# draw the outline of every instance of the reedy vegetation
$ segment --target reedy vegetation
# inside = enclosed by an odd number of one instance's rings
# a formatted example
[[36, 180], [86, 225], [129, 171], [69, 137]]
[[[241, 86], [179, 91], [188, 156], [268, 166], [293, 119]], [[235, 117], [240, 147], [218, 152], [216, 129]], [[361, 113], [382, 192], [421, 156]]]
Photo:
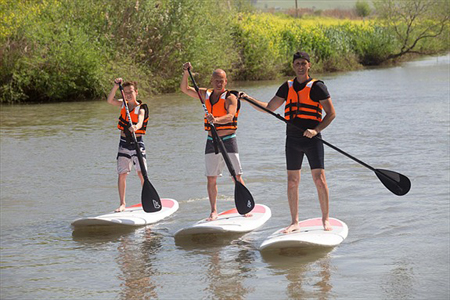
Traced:
[[[1, 57], [0, 86], [1, 103], [77, 101], [104, 97], [116, 76], [139, 81], [140, 94], [173, 92], [178, 90], [182, 63], [190, 60], [198, 77], [199, 84], [207, 84], [213, 68], [223, 68], [233, 80], [264, 80], [292, 74], [290, 63], [292, 54], [300, 49], [311, 53], [315, 71], [323, 72], [355, 69], [361, 66], [381, 64], [401, 50], [404, 44], [387, 25], [376, 20], [340, 20], [327, 18], [297, 19], [288, 16], [258, 13], [253, 11], [246, 0], [146, 0], [76, 0], [72, 1], [54, 0], [30, 1], [0, 0], [2, 19], [0, 26], [0, 49]], [[415, 51], [431, 54], [449, 50], [449, 31], [447, 23], [440, 40], [435, 38], [424, 38], [415, 45]], [[426, 23], [434, 23], [427, 18]]]

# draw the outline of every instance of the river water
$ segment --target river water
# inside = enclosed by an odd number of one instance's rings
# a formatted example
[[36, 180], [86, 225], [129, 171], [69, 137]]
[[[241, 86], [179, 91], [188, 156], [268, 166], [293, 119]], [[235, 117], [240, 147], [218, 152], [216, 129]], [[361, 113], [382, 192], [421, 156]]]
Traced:
[[[76, 218], [109, 212], [118, 206], [115, 158], [118, 144], [117, 109], [102, 101], [1, 107], [1, 266], [1, 299], [449, 299], [449, 207], [450, 199], [449, 114], [449, 56], [440, 56], [407, 63], [400, 66], [320, 76], [328, 86], [337, 112], [336, 120], [322, 133], [325, 140], [374, 167], [399, 172], [411, 178], [412, 188], [406, 196], [398, 197], [387, 190], [371, 171], [326, 146], [326, 169], [331, 198], [331, 216], [343, 220], [349, 227], [349, 237], [339, 246], [328, 252], [304, 254], [263, 255], [257, 250], [260, 243], [275, 230], [288, 225], [290, 220], [286, 194], [286, 176], [284, 154], [285, 124], [270, 115], [260, 113], [244, 102], [239, 121], [238, 140], [245, 181], [256, 202], [272, 208], [272, 218], [260, 229], [244, 235], [177, 244], [173, 236], [176, 231], [207, 216], [209, 212], [204, 173], [204, 155], [205, 134], [202, 128], [203, 111], [198, 101], [179, 94], [164, 95], [147, 99], [151, 115], [148, 133], [145, 138], [148, 154], [149, 178], [161, 196], [178, 200], [181, 206], [174, 215], [155, 225], [138, 229], [82, 234], [73, 233], [70, 224]], [[320, 216], [320, 209], [307, 162], [300, 186], [300, 219]], [[243, 90], [255, 97], [268, 102], [283, 80], [266, 82], [230, 83], [229, 88]], [[219, 211], [232, 208], [234, 185], [227, 175], [219, 179]], [[128, 179], [127, 201], [130, 205], [140, 202], [140, 183], [133, 172]]]

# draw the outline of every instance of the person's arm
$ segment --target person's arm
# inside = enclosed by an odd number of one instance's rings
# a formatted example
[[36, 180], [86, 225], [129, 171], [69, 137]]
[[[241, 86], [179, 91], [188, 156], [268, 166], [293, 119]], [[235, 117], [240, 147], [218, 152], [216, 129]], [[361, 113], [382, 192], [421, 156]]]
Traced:
[[[265, 108], [273, 112], [274, 111], [278, 109], [285, 101], [285, 99], [280, 97], [276, 95], [268, 102], [266, 102], [260, 101], [254, 98], [249, 96], [246, 94], [242, 92], [239, 96], [244, 99], [247, 98]], [[252, 105], [255, 109], [260, 111], [265, 112], [264, 110], [254, 105]], [[249, 100], [248, 103], [252, 104]]]
[[237, 111], [237, 105], [238, 107], [236, 95], [230, 94], [226, 99], [226, 106], [227, 114], [223, 116], [219, 117], [215, 117], [210, 113], [208, 114], [207, 119], [208, 121], [213, 123], [214, 124], [226, 124], [232, 122], [235, 115]]
[[329, 98], [324, 100], [320, 101], [324, 111], [326, 114], [322, 121], [315, 129], [316, 131], [320, 132], [326, 128], [334, 119], [336, 115], [336, 114], [331, 98]]
[[120, 78], [116, 78], [114, 81], [114, 85], [109, 94], [107, 98], [107, 102], [112, 105], [117, 106], [122, 106], [123, 102], [121, 99], [119, 100], [115, 98], [115, 96], [116, 92], [119, 87], [119, 83], [122, 83], [124, 79]]
[[131, 132], [135, 132], [140, 129], [143, 125], [145, 117], [145, 109], [140, 109], [139, 116], [138, 115], [138, 120], [137, 124], [130, 126], [129, 129]]
[[303, 135], [311, 138], [313, 137], [322, 131], [332, 122], [336, 115], [334, 107], [332, 103], [331, 97], [325, 85], [322, 81], [317, 81], [319, 82], [315, 82], [311, 90], [311, 99], [319, 101], [322, 106], [325, 113], [325, 116], [319, 124], [313, 129], [306, 130]]
[[[183, 65], [183, 76], [181, 80], [180, 87], [181, 91], [187, 95], [194, 98], [199, 99], [199, 97], [194, 87], [189, 86], [189, 74], [188, 69], [192, 70], [192, 66], [190, 62], [188, 62]], [[200, 93], [203, 98], [203, 100], [206, 94], [206, 89], [202, 88], [200, 88]]]
[[306, 129], [303, 135], [310, 138], [314, 137], [316, 135], [322, 131], [332, 122], [336, 115], [334, 107], [332, 103], [331, 98], [326, 98], [328, 99], [322, 100], [320, 102], [326, 115], [325, 116], [316, 128], [312, 129]]

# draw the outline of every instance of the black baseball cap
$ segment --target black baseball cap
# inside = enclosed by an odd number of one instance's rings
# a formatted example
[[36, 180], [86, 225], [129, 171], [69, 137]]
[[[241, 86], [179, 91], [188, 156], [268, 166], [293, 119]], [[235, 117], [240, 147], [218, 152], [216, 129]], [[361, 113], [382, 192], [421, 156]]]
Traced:
[[310, 62], [310, 58], [309, 54], [303, 51], [300, 51], [296, 52], [293, 56], [293, 61], [295, 61], [295, 60], [300, 58], [303, 59], [308, 60], [306, 61]]

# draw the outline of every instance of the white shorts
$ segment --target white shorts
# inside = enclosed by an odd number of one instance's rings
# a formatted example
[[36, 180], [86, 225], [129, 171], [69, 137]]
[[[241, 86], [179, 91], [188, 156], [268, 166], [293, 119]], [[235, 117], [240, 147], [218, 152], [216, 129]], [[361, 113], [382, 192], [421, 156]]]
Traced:
[[[205, 176], [222, 176], [222, 171], [226, 165], [225, 161], [221, 153], [217, 154], [213, 153], [205, 154], [205, 163], [206, 169]], [[230, 159], [237, 176], [243, 173], [238, 153], [227, 153]]]
[[[120, 174], [124, 174], [124, 173], [128, 174], [131, 172], [132, 164], [139, 173], [141, 170], [139, 162], [135, 148], [135, 146], [126, 143], [125, 139], [121, 138], [121, 142], [119, 144], [117, 159], [117, 173]], [[138, 143], [140, 147], [143, 158], [144, 165], [147, 171], [146, 153], [145, 150], [145, 146], [142, 140], [142, 138], [138, 138]]]

